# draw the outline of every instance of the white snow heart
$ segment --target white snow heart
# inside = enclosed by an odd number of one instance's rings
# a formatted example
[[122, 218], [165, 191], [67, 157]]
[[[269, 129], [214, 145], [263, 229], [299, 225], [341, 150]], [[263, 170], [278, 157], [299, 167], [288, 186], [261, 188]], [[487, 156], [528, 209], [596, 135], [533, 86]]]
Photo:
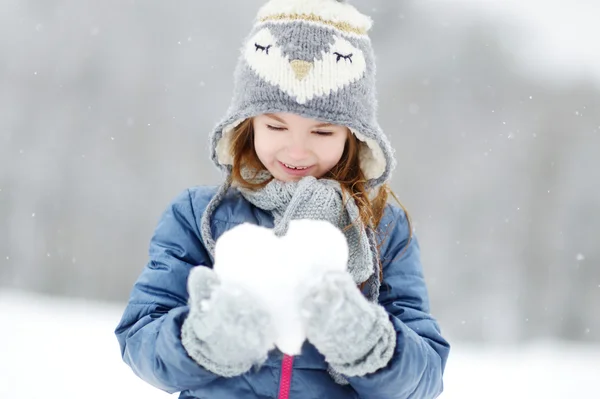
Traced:
[[276, 330], [274, 344], [284, 353], [291, 355], [299, 354], [306, 337], [305, 328], [300, 312], [300, 301], [309, 288], [318, 282], [326, 272], [347, 270], [349, 251], [345, 236], [338, 228], [326, 221], [308, 220], [292, 220], [289, 225], [287, 234], [282, 237], [275, 236], [272, 229], [246, 223], [237, 226], [223, 234], [216, 242], [214, 270], [219, 277], [224, 289], [236, 290], [240, 287], [251, 292], [260, 299], [272, 314]]

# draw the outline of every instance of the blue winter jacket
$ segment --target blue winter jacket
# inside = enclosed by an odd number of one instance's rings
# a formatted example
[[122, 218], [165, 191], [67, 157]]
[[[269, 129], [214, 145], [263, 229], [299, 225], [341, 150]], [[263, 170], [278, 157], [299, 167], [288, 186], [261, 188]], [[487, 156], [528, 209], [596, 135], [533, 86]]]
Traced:
[[[123, 316], [115, 332], [120, 345], [123, 359], [139, 377], [156, 387], [171, 393], [181, 391], [180, 398], [217, 399], [262, 398], [277, 398], [279, 387], [283, 354], [274, 349], [263, 366], [233, 378], [225, 378], [207, 371], [187, 355], [180, 338], [181, 326], [189, 311], [186, 283], [191, 268], [198, 265], [212, 266], [212, 259], [205, 249], [199, 228], [203, 212], [216, 191], [216, 187], [195, 187], [187, 190], [177, 197], [164, 212], [150, 242], [149, 261], [134, 286]], [[408, 242], [409, 230], [406, 216], [400, 208], [388, 204], [380, 226], [381, 231], [390, 232], [381, 249], [384, 281], [378, 301], [387, 311], [397, 333], [397, 341], [394, 356], [386, 367], [363, 377], [348, 377], [350, 385], [337, 385], [330, 376], [324, 358], [308, 341], [304, 344], [301, 354], [294, 358], [289, 399], [348, 399], [352, 398], [375, 399], [435, 398], [442, 392], [442, 377], [450, 347], [441, 335], [437, 322], [429, 313], [429, 302], [420, 259], [418, 243], [414, 236], [406, 250], [402, 252]], [[270, 213], [257, 208], [245, 200], [236, 189], [231, 189], [212, 217], [212, 232], [215, 240], [228, 229], [245, 222], [273, 228], [273, 219]]]

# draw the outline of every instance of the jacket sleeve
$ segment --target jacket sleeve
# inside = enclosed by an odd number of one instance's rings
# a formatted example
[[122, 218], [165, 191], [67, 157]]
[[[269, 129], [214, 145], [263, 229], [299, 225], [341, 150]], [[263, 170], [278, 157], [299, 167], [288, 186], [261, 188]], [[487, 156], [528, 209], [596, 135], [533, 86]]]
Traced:
[[180, 333], [181, 325], [189, 313], [187, 287], [187, 278], [192, 267], [199, 265], [211, 266], [210, 261], [200, 237], [192, 206], [190, 191], [186, 190], [174, 200], [164, 212], [156, 228], [150, 243], [149, 260], [134, 286], [122, 318], [115, 331], [120, 346], [123, 359], [132, 369], [136, 375], [156, 387], [170, 393], [199, 388], [220, 377], [204, 369], [188, 356], [181, 343]]
[[[430, 314], [429, 300], [421, 263], [419, 245], [415, 235], [409, 241], [409, 224], [403, 211], [395, 207], [391, 211], [394, 220], [388, 225], [391, 230], [382, 260], [383, 268], [383, 280], [379, 302], [387, 311], [397, 334], [396, 347], [392, 358], [386, 367], [362, 377], [348, 377], [349, 382], [362, 399], [428, 399], [437, 397], [443, 390], [442, 378], [450, 347], [448, 343], [441, 335], [438, 323]], [[385, 233], [387, 226], [381, 226]]]

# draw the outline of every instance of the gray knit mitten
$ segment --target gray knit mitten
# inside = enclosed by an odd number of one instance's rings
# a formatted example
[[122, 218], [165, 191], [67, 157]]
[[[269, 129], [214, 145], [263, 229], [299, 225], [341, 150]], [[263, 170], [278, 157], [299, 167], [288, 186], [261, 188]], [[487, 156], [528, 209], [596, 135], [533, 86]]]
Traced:
[[392, 357], [396, 343], [396, 333], [385, 309], [379, 305], [369, 302], [358, 289], [349, 273], [336, 271], [327, 273], [322, 280], [309, 290], [302, 303], [302, 312], [307, 324], [307, 338], [319, 351], [334, 370], [347, 376], [363, 376], [386, 366]]
[[232, 377], [245, 373], [254, 365], [258, 365], [264, 362], [270, 349], [274, 347], [274, 329], [271, 315], [256, 297], [241, 287], [223, 287], [216, 273], [208, 267], [200, 266], [191, 270], [188, 280], [188, 286], [190, 311], [182, 327], [182, 343], [190, 357], [207, 370], [224, 377]]

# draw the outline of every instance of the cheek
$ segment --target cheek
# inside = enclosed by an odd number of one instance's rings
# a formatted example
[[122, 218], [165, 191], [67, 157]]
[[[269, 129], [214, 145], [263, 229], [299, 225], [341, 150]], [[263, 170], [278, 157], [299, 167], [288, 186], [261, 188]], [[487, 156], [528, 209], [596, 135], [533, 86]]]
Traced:
[[256, 132], [254, 138], [254, 145], [255, 151], [259, 158], [263, 162], [268, 159], [271, 152], [269, 141], [265, 136], [266, 135], [259, 133], [261, 132]]
[[333, 140], [333, 139], [328, 142], [327, 145], [323, 145], [321, 148], [321, 158], [324, 162], [328, 168], [330, 168], [336, 165], [342, 157], [346, 141], [344, 137], [343, 139]]

